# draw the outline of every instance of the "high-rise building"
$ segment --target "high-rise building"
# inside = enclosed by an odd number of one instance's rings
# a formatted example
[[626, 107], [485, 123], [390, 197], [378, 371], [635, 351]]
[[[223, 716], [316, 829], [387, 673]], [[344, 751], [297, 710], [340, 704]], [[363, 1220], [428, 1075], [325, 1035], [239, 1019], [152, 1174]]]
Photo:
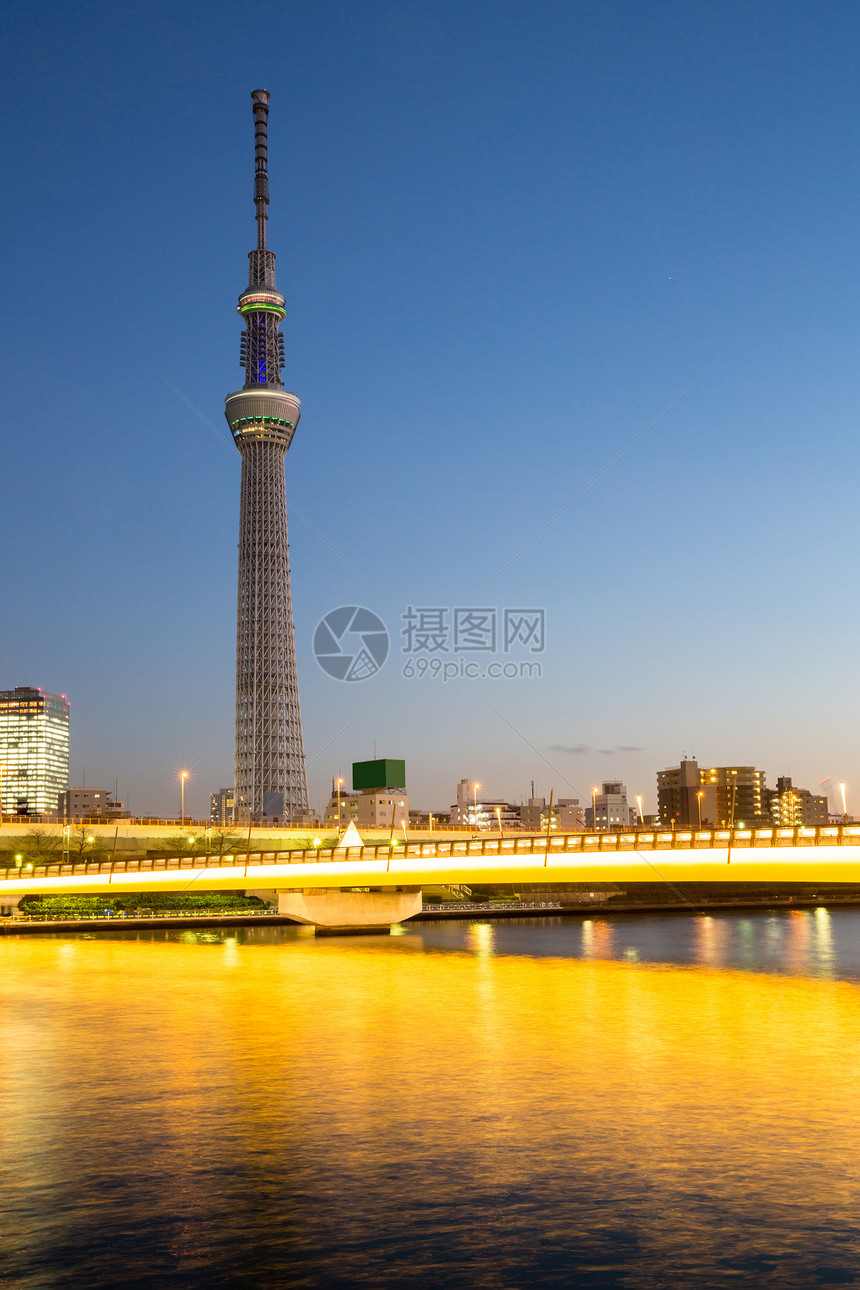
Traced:
[[697, 761], [688, 759], [673, 767], [657, 772], [658, 818], [663, 826], [680, 829], [701, 827], [722, 828], [745, 824], [753, 827], [764, 826], [770, 822], [768, 797], [765, 782], [765, 773], [752, 766], [699, 767]]
[[0, 798], [0, 816], [56, 815], [59, 795], [67, 790], [69, 782], [69, 735], [70, 707], [64, 695], [56, 695], [31, 687], [16, 687], [12, 690], [0, 691]]
[[766, 798], [765, 773], [752, 766], [728, 766], [722, 767], [700, 768], [700, 781], [702, 821], [703, 827], [762, 827], [771, 823]]
[[693, 759], [683, 759], [678, 766], [665, 769], [657, 773], [658, 814], [662, 823], [668, 827], [684, 828], [699, 827], [700, 773], [697, 761]]
[[270, 94], [263, 89], [251, 94], [255, 124], [255, 192], [257, 248], [249, 253], [249, 281], [236, 306], [245, 324], [240, 347], [240, 364], [246, 374], [243, 389], [226, 397], [225, 416], [242, 459], [238, 578], [234, 820], [263, 819], [298, 822], [308, 815], [308, 796], [297, 678], [288, 550], [285, 457], [300, 417], [300, 400], [284, 389], [281, 378], [284, 354], [280, 323], [286, 317], [285, 300], [275, 285], [275, 254], [266, 247], [266, 224], [268, 216], [267, 123]]
[[214, 825], [223, 827], [231, 825], [234, 821], [234, 792], [233, 787], [219, 789], [210, 795], [210, 819]]

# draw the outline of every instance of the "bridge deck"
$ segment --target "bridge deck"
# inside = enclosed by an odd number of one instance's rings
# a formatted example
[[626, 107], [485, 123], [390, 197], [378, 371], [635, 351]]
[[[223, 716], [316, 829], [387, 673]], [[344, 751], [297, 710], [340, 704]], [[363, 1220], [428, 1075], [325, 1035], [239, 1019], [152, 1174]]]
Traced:
[[335, 848], [218, 856], [185, 856], [101, 862], [58, 862], [0, 870], [0, 894], [79, 894], [155, 890], [204, 890], [422, 886], [434, 883], [557, 883], [656, 882], [860, 882], [860, 824], [811, 828], [794, 828], [513, 835]]

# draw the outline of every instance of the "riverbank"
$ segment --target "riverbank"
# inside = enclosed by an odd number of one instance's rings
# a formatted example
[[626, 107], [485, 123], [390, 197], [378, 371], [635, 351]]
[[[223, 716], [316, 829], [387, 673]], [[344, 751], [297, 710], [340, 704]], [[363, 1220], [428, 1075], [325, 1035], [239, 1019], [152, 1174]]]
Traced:
[[[445, 921], [493, 921], [506, 919], [611, 916], [617, 914], [698, 914], [728, 912], [750, 912], [860, 906], [860, 890], [855, 888], [848, 892], [809, 893], [799, 892], [783, 895], [746, 893], [733, 896], [718, 895], [689, 900], [671, 895], [666, 899], [609, 899], [601, 892], [579, 903], [495, 901], [479, 902], [455, 902], [429, 905], [409, 920], [409, 924]], [[22, 916], [0, 919], [0, 935], [138, 930], [259, 926], [301, 926], [292, 919], [275, 911], [262, 909], [254, 912], [161, 912], [138, 916], [92, 915], [67, 919], [58, 915]]]

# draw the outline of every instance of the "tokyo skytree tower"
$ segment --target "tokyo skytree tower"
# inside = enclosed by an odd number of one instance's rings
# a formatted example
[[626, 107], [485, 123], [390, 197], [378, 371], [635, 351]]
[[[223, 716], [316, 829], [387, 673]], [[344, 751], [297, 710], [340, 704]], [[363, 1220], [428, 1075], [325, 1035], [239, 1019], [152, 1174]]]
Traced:
[[308, 812], [308, 796], [297, 677], [288, 549], [285, 477], [285, 457], [300, 417], [300, 401], [283, 387], [284, 343], [278, 327], [286, 316], [285, 299], [276, 289], [274, 253], [266, 248], [268, 194], [267, 143], [268, 90], [255, 90], [251, 94], [255, 124], [255, 192], [257, 248], [249, 253], [249, 281], [236, 306], [245, 323], [239, 356], [246, 377], [242, 390], [227, 396], [225, 414], [242, 461], [238, 580], [234, 821], [271, 817], [295, 823]]

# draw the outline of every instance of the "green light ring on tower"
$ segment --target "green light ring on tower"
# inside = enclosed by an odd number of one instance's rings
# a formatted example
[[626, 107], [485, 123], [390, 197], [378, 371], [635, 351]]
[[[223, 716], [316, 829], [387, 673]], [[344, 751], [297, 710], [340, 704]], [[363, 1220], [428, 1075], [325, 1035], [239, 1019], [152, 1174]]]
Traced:
[[291, 429], [295, 429], [294, 424], [288, 420], [280, 418], [255, 416], [240, 418], [230, 423], [231, 431], [243, 426], [263, 425], [266, 426], [279, 426]]
[[286, 316], [285, 299], [278, 291], [253, 289], [243, 293], [239, 298], [237, 310], [241, 315], [257, 312], [271, 312], [277, 314], [282, 321]]
[[250, 313], [265, 312], [271, 312], [277, 315], [282, 322], [287, 317], [287, 311], [280, 306], [265, 304], [255, 303], [253, 304], [236, 306], [238, 311], [243, 317]]

